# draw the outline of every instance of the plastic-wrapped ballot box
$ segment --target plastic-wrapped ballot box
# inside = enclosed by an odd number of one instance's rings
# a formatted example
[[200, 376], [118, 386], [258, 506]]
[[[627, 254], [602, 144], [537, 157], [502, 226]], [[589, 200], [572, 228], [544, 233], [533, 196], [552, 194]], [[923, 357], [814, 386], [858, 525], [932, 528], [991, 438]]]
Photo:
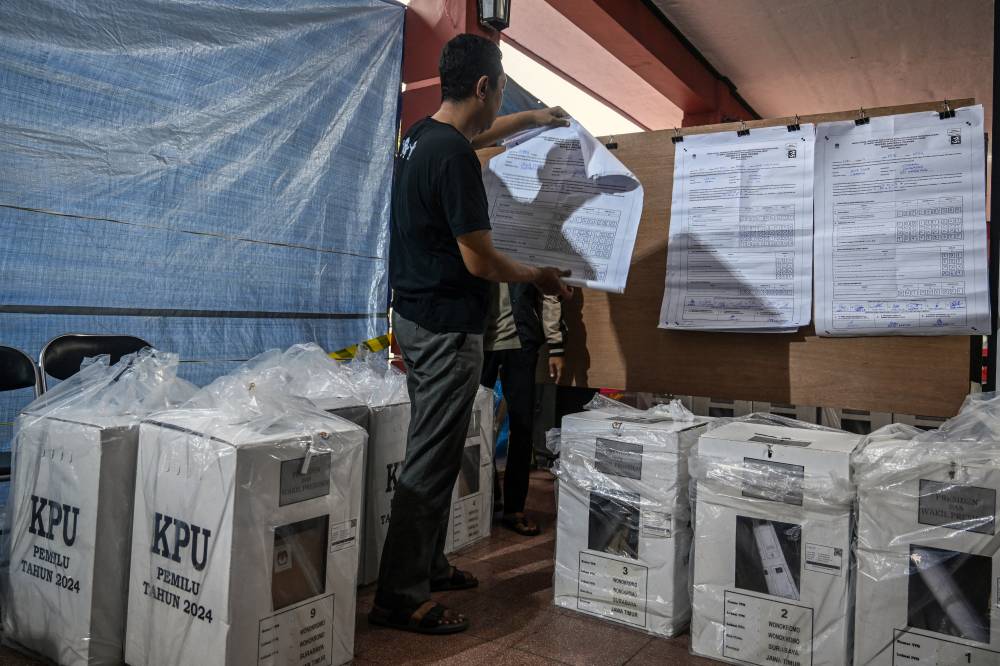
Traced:
[[850, 482], [850, 458], [862, 438], [847, 433], [737, 421], [702, 434], [689, 466], [695, 480], [691, 642], [692, 653], [725, 661], [763, 666], [840, 666], [850, 662], [852, 614], [851, 548], [853, 491]]
[[362, 498], [362, 455], [366, 435], [359, 427], [319, 411], [287, 414], [270, 419], [233, 420], [212, 409], [191, 409], [160, 413], [141, 424], [125, 657], [130, 666], [340, 664], [353, 659], [359, 518]]
[[479, 387], [469, 425], [459, 476], [454, 489], [447, 530], [445, 552], [449, 553], [482, 540], [490, 535], [493, 507], [494, 443], [493, 392], [487, 388]]
[[661, 416], [626, 415], [602, 411], [590, 411], [564, 417], [561, 428], [561, 457], [559, 465], [558, 506], [554, 592], [556, 605], [611, 620], [658, 635], [673, 636], [686, 627], [689, 619], [688, 562], [691, 534], [689, 517], [687, 455], [708, 421], [700, 416], [691, 421], [677, 421]]
[[366, 585], [377, 580], [382, 549], [386, 539], [395, 489], [405, 456], [408, 430], [410, 421], [410, 402], [398, 395], [395, 400], [387, 404], [370, 408], [369, 425], [369, 439], [366, 466], [366, 487], [364, 500], [363, 557], [360, 585]]
[[856, 464], [858, 487], [857, 585], [854, 664], [858, 666], [945, 665], [997, 666], [1000, 662], [1000, 533], [997, 529], [997, 499], [1000, 488], [1000, 443], [964, 438], [949, 442], [932, 432], [907, 442], [906, 426], [895, 425], [873, 434], [883, 441], [870, 442]]
[[26, 413], [18, 421], [31, 420], [31, 426], [18, 429], [14, 487], [10, 505], [13, 516], [9, 601], [5, 606], [5, 632], [11, 640], [63, 664], [117, 663], [121, 660], [125, 622], [128, 566], [138, 427], [127, 419], [93, 419], [79, 413], [77, 421], [33, 417]]
[[98, 361], [30, 405], [18, 418], [15, 426], [13, 480], [9, 506], [12, 528], [9, 578], [4, 600], [4, 638], [63, 665], [113, 664], [122, 662], [125, 630], [130, 539], [140, 414], [152, 408], [164, 408], [171, 399], [185, 400], [195, 388], [171, 376], [177, 364], [177, 356], [146, 350], [111, 367]]

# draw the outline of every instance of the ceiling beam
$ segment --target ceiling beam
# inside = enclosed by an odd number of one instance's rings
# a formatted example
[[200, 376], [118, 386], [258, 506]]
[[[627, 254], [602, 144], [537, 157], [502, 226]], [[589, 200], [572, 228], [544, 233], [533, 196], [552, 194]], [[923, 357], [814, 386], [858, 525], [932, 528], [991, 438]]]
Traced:
[[652, 9], [642, 0], [544, 0], [552, 7], [586, 33], [603, 48], [632, 70], [685, 113], [685, 125], [727, 121], [759, 117], [737, 94], [731, 83], [719, 75], [667, 21], [661, 13]]

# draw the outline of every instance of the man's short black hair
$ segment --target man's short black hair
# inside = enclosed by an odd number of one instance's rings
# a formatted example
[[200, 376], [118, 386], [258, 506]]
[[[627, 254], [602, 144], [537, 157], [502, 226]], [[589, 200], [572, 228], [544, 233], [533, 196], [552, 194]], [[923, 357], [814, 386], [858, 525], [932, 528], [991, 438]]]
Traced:
[[501, 52], [497, 44], [483, 37], [471, 34], [462, 34], [451, 39], [444, 47], [440, 56], [439, 69], [443, 100], [461, 101], [474, 95], [476, 83], [483, 75], [487, 76], [490, 88], [495, 89], [499, 84], [499, 78], [502, 72]]

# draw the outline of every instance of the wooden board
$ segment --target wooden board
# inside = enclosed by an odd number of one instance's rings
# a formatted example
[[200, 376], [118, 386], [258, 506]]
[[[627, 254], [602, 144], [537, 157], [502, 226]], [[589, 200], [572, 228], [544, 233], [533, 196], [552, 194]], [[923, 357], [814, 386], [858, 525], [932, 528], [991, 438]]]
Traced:
[[[577, 386], [618, 388], [628, 390], [937, 416], [953, 416], [970, 388], [968, 336], [819, 338], [810, 327], [795, 334], [743, 334], [661, 330], [657, 327], [664, 286], [674, 160], [673, 130], [617, 135], [615, 154], [641, 180], [646, 197], [625, 293], [621, 295], [578, 289], [572, 302], [563, 306], [568, 329], [565, 383]], [[864, 110], [870, 116], [944, 109], [941, 102]], [[800, 117], [800, 123], [857, 119], [858, 110]], [[739, 130], [738, 123], [680, 129], [680, 135]], [[745, 122], [747, 128], [788, 125], [794, 117]], [[952, 108], [974, 104], [973, 99], [950, 101]], [[484, 162], [501, 150], [490, 149], [479, 154]]]

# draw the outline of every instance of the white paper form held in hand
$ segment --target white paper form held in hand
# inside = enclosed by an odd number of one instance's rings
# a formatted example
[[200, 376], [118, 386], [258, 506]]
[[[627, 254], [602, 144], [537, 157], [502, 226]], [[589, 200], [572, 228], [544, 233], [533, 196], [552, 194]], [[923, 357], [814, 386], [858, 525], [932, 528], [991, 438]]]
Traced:
[[789, 131], [786, 126], [754, 129], [742, 137], [732, 131], [690, 136], [676, 144], [665, 291], [660, 318], [660, 328], [719, 331], [789, 332], [809, 323], [811, 314], [813, 183], [815, 132], [812, 124], [802, 124], [799, 130]]
[[816, 261], [816, 329], [820, 336], [988, 334], [990, 324], [985, 203], [985, 168], [982, 106], [956, 108], [954, 118], [941, 118], [936, 111], [871, 118], [868, 124], [857, 125], [852, 121], [819, 124], [817, 132]]
[[552, 266], [573, 271], [568, 284], [617, 293], [624, 291], [637, 230], [643, 207], [643, 189], [637, 178], [583, 127], [573, 120], [569, 126], [529, 132], [515, 137], [506, 143], [507, 151], [493, 158], [484, 174], [495, 246], [519, 261], [535, 266]]

